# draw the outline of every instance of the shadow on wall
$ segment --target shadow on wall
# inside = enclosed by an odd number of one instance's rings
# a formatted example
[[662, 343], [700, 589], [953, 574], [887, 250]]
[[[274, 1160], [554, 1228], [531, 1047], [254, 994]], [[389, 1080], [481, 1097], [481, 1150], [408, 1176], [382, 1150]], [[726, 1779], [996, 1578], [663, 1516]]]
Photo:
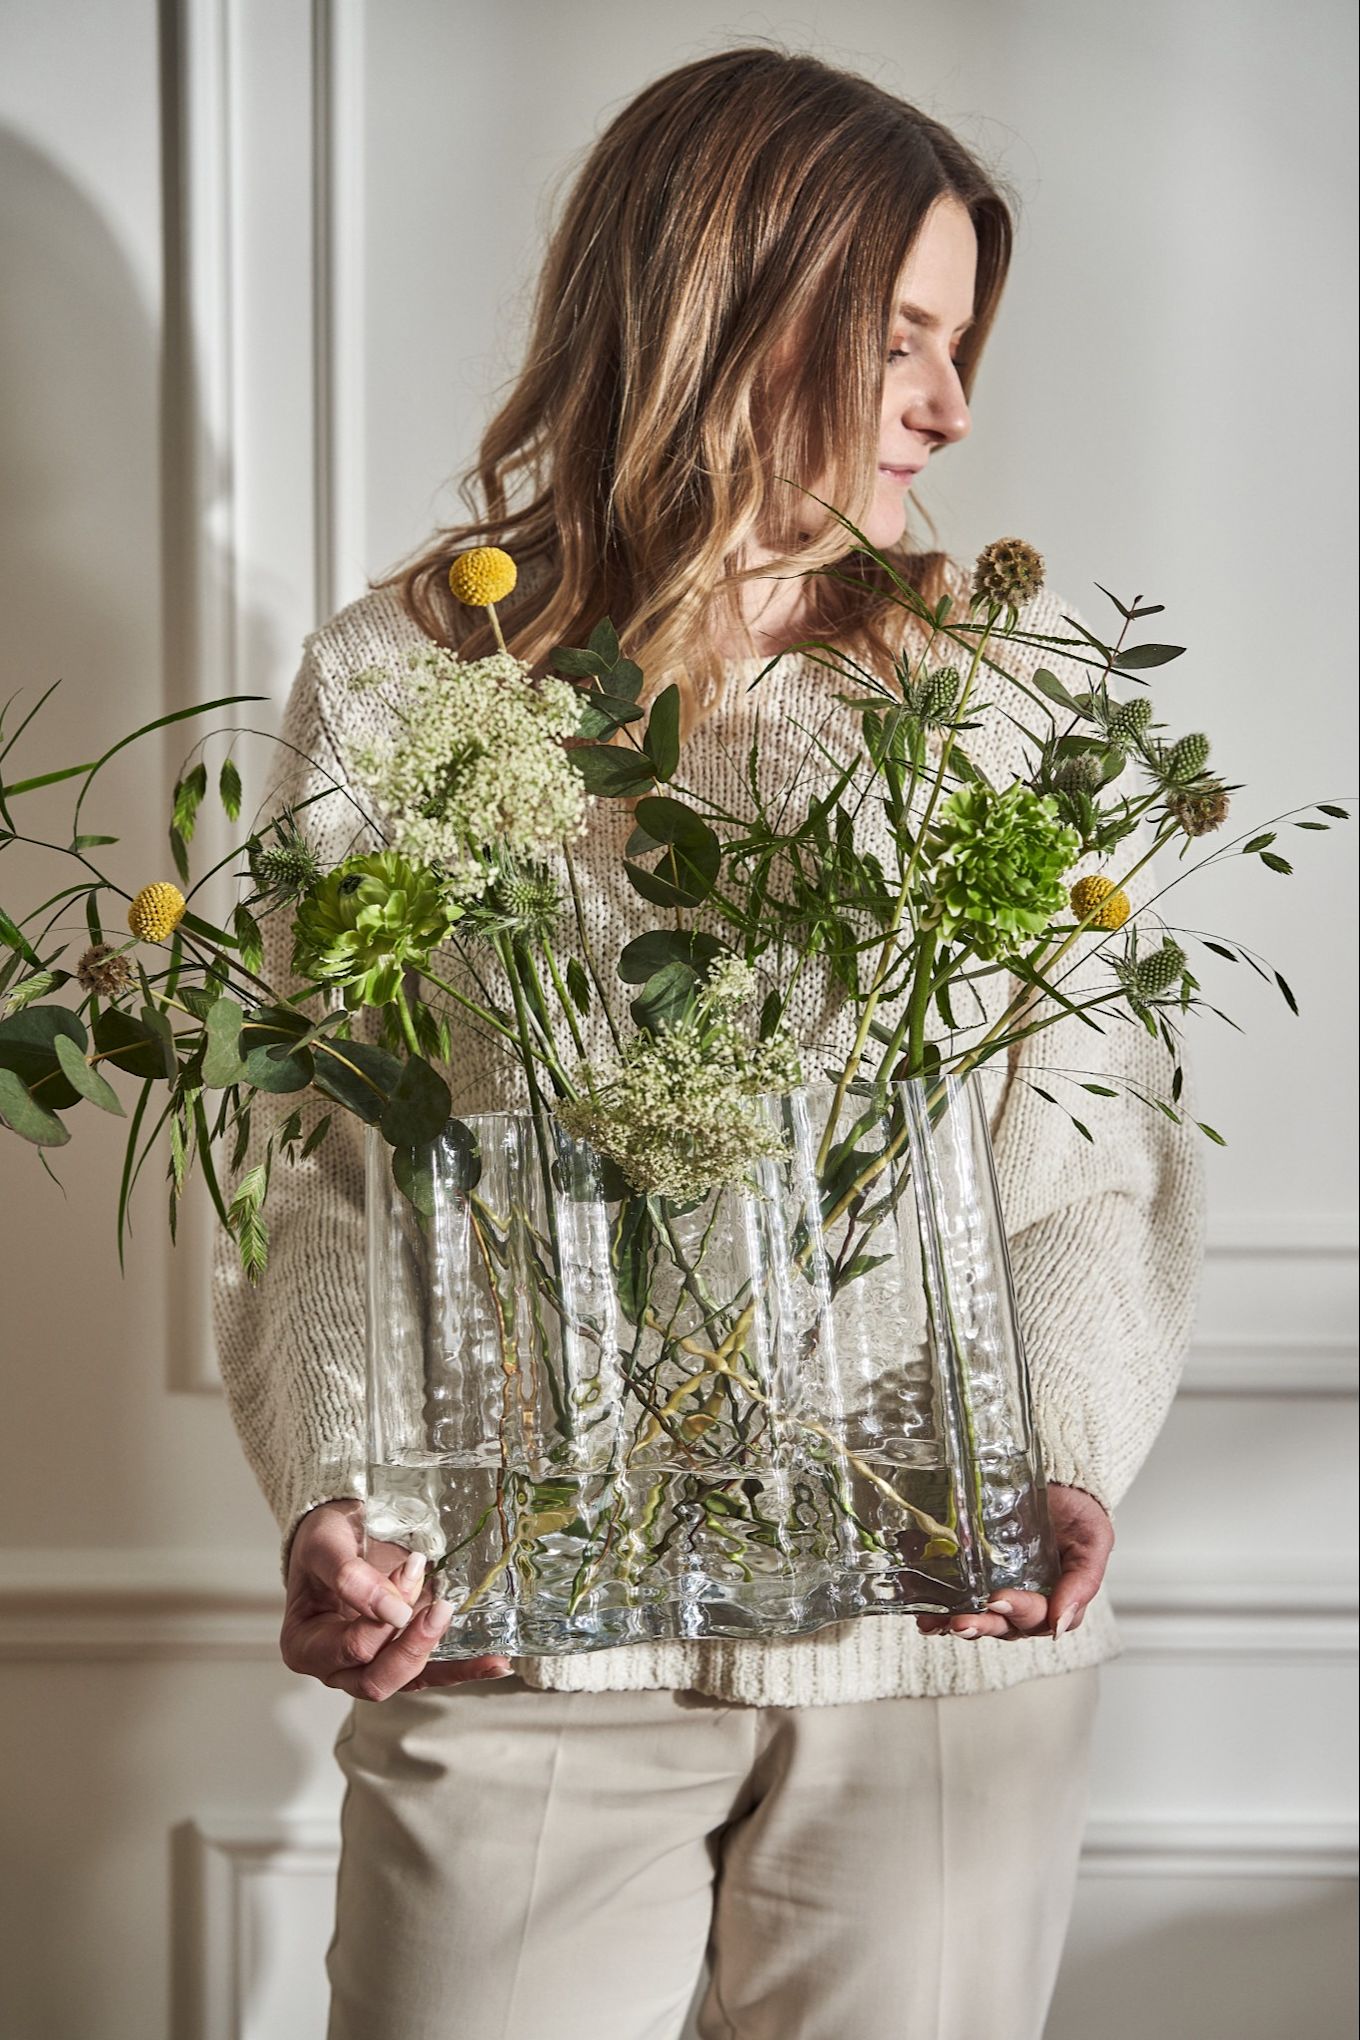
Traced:
[[[21, 132], [0, 130], [0, 472], [0, 612], [4, 615], [0, 700], [21, 692], [20, 714], [56, 680], [61, 688], [7, 765], [11, 777], [90, 759], [130, 729], [192, 699], [193, 590], [228, 583], [230, 562], [205, 547], [209, 500], [225, 481], [224, 451], [204, 449], [183, 319], [161, 316], [156, 275], [137, 271], [117, 221]], [[204, 1475], [223, 1462], [217, 1440], [166, 1388], [177, 1322], [159, 1159], [144, 1174], [126, 1280], [119, 1277], [113, 1221], [126, 1124], [85, 1105], [71, 1115], [72, 1142], [53, 1158], [62, 1190], [44, 1177], [36, 1151], [0, 1128], [0, 1279], [8, 1354], [5, 1392], [10, 1444], [0, 1496], [0, 1546], [17, 1573], [28, 1554], [211, 1545], [240, 1528], [248, 1471], [227, 1490]], [[35, 1760], [10, 1769], [3, 1791], [6, 1922], [16, 1954], [5, 1984], [37, 2031], [95, 2033], [128, 1987], [128, 1939], [157, 1951], [171, 1907], [172, 1825], [209, 1791], [223, 1804], [247, 1777], [270, 1809], [288, 1805], [315, 1764], [261, 1688], [257, 1714], [273, 1718], [273, 1747], [242, 1755], [242, 1740], [183, 1720], [183, 1683], [149, 1664], [132, 1667], [29, 1665], [14, 1682], [6, 1742]], [[188, 744], [174, 731], [173, 749], [155, 735], [113, 762], [83, 828], [122, 832], [121, 842], [93, 854], [126, 892], [169, 871], [164, 835], [171, 773]], [[21, 912], [75, 877], [74, 871], [17, 844], [0, 855], [0, 899]], [[72, 791], [59, 786], [15, 805], [23, 831], [68, 842]], [[245, 620], [242, 667], [274, 656], [267, 619]], [[89, 938], [80, 912], [55, 927], [70, 962]], [[60, 1763], [45, 1727], [69, 1710], [78, 1720]], [[175, 198], [168, 193], [166, 246], [175, 250]], [[172, 308], [179, 284], [173, 251], [166, 276]], [[145, 1875], [157, 1863], [166, 1884], [158, 1891]]]

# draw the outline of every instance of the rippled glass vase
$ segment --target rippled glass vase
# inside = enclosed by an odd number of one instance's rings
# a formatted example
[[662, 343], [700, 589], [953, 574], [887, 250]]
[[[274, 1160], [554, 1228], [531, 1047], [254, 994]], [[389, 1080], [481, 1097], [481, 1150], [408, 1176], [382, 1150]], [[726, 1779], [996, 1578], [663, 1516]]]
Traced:
[[630, 1193], [614, 1167], [546, 1116], [488, 1114], [449, 1124], [411, 1201], [393, 1183], [387, 1144], [369, 1134], [368, 1537], [424, 1551], [435, 1591], [455, 1604], [438, 1656], [565, 1653], [653, 1639], [792, 1635], [862, 1615], [978, 1609], [1002, 1586], [1049, 1591], [1057, 1573], [980, 1085], [973, 1076], [838, 1098], [829, 1084], [761, 1100], [783, 1152], [751, 1165], [744, 1180], [689, 1203]]

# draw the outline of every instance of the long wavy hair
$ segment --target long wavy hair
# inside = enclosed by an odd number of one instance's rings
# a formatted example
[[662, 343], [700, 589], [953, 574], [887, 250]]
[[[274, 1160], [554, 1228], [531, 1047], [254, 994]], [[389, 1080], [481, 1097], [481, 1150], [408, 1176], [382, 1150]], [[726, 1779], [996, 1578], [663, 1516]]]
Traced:
[[[883, 669], [903, 644], [903, 617], [888, 574], [802, 491], [812, 489], [861, 526], [875, 487], [885, 357], [900, 272], [931, 207], [949, 197], [966, 207], [979, 243], [973, 322], [957, 355], [962, 386], [970, 394], [1008, 269], [1013, 239], [1012, 207], [972, 154], [940, 123], [866, 79], [808, 56], [756, 43], [705, 56], [655, 79], [614, 117], [576, 170], [537, 285], [524, 364], [458, 484], [470, 521], [442, 528], [415, 555], [371, 585], [398, 588], [406, 610], [427, 635], [473, 658], [495, 648], [489, 618], [456, 604], [446, 585], [451, 558], [471, 544], [500, 545], [516, 560], [521, 580], [497, 612], [510, 649], [538, 670], [555, 644], [578, 644], [606, 614], [652, 690], [678, 679], [689, 727], [722, 700], [725, 663], [713, 640], [746, 642], [739, 588], [753, 576], [810, 574], [803, 611], [806, 629]], [[890, 555], [897, 571], [932, 602], [946, 583], [947, 555], [921, 546], [909, 528]], [[742, 550], [751, 540], [780, 556], [742, 570]]]

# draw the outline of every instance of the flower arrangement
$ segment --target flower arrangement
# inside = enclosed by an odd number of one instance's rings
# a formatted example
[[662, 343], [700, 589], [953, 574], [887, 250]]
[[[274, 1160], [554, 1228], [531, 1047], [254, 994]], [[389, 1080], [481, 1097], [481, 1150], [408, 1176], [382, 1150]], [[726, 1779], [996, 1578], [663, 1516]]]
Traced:
[[[469, 662], [436, 645], [352, 679], [386, 704], [390, 733], [347, 757], [348, 784], [321, 796], [351, 803], [375, 844], [328, 864], [313, 846], [303, 805], [265, 817], [239, 848], [245, 893], [227, 929], [197, 914], [188, 853], [209, 777], [201, 738], [174, 786], [171, 843], [178, 875], [125, 892], [93, 854], [113, 839], [83, 832], [80, 811], [105, 758], [0, 785], [0, 849], [29, 840], [15, 815], [25, 794], [67, 779], [80, 784], [68, 846], [76, 880], [35, 910], [0, 912], [0, 1121], [47, 1156], [68, 1141], [77, 1104], [124, 1113], [112, 1076], [137, 1084], [117, 1216], [120, 1259], [130, 1190], [154, 1145], [164, 1143], [171, 1227], [195, 1166], [253, 1281], [266, 1271], [271, 1173], [317, 1151], [339, 1107], [372, 1128], [415, 1225], [429, 1218], [453, 1153], [501, 1327], [511, 1269], [536, 1268], [547, 1317], [563, 1311], [563, 1265], [553, 1201], [582, 1155], [611, 1216], [608, 1255], [632, 1333], [611, 1397], [635, 1397], [639, 1418], [612, 1474], [649, 1464], [655, 1445], [729, 1466], [757, 1465], [780, 1396], [745, 1344], [765, 1305], [751, 1270], [721, 1293], [705, 1273], [721, 1231], [793, 1155], [789, 1115], [770, 1106], [813, 1083], [824, 1087], [805, 1156], [813, 1174], [781, 1250], [791, 1312], [816, 1274], [824, 1299], [873, 1279], [883, 1214], [903, 1192], [894, 1170], [913, 1142], [899, 1086], [913, 1086], [928, 1120], [960, 1080], [1066, 1016], [1140, 1026], [1165, 1047], [1165, 1084], [1139, 1101], [1179, 1122], [1185, 1110], [1179, 1029], [1203, 1000], [1187, 944], [1260, 961], [1241, 948], [1167, 925], [1165, 895], [1190, 870], [1237, 855], [1287, 875], [1278, 829], [1324, 830], [1349, 810], [1326, 800], [1183, 860], [1226, 824], [1237, 789], [1213, 772], [1205, 734], [1173, 734], [1142, 687], [1183, 648], [1126, 639], [1157, 606], [1118, 602], [1118, 637], [1037, 638], [1022, 621], [1045, 567], [1028, 542], [1006, 537], [979, 555], [965, 614], [896, 581], [909, 644], [886, 675], [817, 642], [805, 647], [854, 721], [856, 742], [824, 755], [800, 808], [762, 798], [754, 744], [746, 806], [734, 812], [685, 786], [678, 687], [649, 692], [607, 618], [537, 677], [505, 647], [495, 606], [515, 588], [515, 562], [494, 546], [462, 553], [449, 574], [456, 599], [488, 608], [499, 650]], [[482, 1522], [519, 1508], [471, 1601], [576, 1525], [568, 1597], [578, 1602], [644, 1538], [608, 1480], [590, 1507], [556, 1492], [581, 1445], [559, 1396], [552, 1452], [519, 1414]], [[454, 1118], [445, 1068], [459, 1026], [495, 1042], [521, 1071], [546, 1205], [529, 1224], [533, 1190], [491, 1196], [474, 1130]], [[957, 1507], [913, 1495], [843, 1428], [799, 1416], [803, 1475], [821, 1482], [866, 1552], [885, 1546], [864, 1496], [919, 1532], [926, 1554], [960, 1552]], [[656, 924], [607, 959], [588, 940], [575, 855], [597, 802], [630, 804], [625, 879]], [[788, 1022], [793, 990], [811, 967], [824, 973], [847, 1017], [848, 1053], [814, 1070]], [[738, 1480], [705, 1486], [696, 1507], [743, 1551], [786, 1547], [797, 1513], [767, 1513]], [[1024, 770], [995, 785], [969, 748], [991, 689], [1023, 737]], [[1079, 691], [1042, 666], [1020, 682], [1000, 654], [1038, 643], [1087, 668]], [[263, 978], [262, 922], [287, 915], [296, 989]], [[259, 1094], [299, 1097], [243, 1174]], [[1181, 870], [1144, 899], [1137, 885], [1156, 854], [1178, 852]], [[240, 819], [241, 780], [229, 752], [216, 780], [226, 817]], [[564, 1380], [565, 1330], [537, 1356]], [[302, 1094], [328, 1108], [304, 1131]], [[0, 745], [0, 768], [29, 725], [29, 716]], [[981, 1025], [987, 980], [1006, 988]], [[830, 504], [860, 549], [892, 568]], [[217, 701], [146, 727], [230, 707]], [[524, 1367], [503, 1344], [502, 1373]]]

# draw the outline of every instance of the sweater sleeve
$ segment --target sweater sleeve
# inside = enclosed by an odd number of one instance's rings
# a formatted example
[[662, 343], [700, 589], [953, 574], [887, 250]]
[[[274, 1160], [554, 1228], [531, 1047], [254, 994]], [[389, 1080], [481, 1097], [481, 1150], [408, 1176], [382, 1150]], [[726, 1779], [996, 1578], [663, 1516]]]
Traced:
[[[282, 1533], [281, 1562], [285, 1579], [293, 1531], [304, 1513], [327, 1499], [363, 1495], [365, 1480], [365, 1348], [364, 1129], [354, 1116], [337, 1105], [326, 1137], [306, 1161], [274, 1158], [264, 1215], [268, 1231], [268, 1264], [258, 1284], [251, 1286], [240, 1267], [234, 1240], [219, 1226], [214, 1248], [213, 1293], [216, 1342], [228, 1407], [246, 1455]], [[281, 760], [261, 812], [271, 818], [344, 780], [344, 769], [325, 714], [322, 678], [310, 639], [283, 718]], [[304, 809], [297, 822], [327, 863], [372, 844], [349, 801], [335, 793]], [[331, 1107], [312, 1092], [295, 1095], [257, 1094], [252, 1105], [250, 1145], [241, 1168], [253, 1167], [290, 1112], [300, 1110], [305, 1132]], [[265, 979], [286, 996], [300, 987], [291, 970], [291, 913], [282, 909], [262, 919]]]
[[[1143, 1464], [1174, 1399], [1194, 1323], [1204, 1232], [1203, 1142], [1189, 1105], [1191, 1082], [1188, 1070], [1177, 1123], [1130, 1092], [1130, 1084], [1150, 1098], [1168, 1099], [1171, 1065], [1165, 1045], [1120, 1007], [1092, 1014], [1100, 1033], [1070, 1014], [1014, 1046], [994, 1148], [1044, 1473], [1051, 1482], [1083, 1487], [1112, 1513]], [[1110, 957], [1122, 954], [1124, 935], [1104, 940], [1088, 932], [1069, 955], [1079, 959], [1061, 982], [1069, 999], [1111, 989]], [[1153, 865], [1126, 887], [1144, 952], [1159, 945], [1162, 903], [1149, 904], [1165, 877]], [[1134, 837], [1103, 870], [1117, 877], [1142, 854], [1147, 838]], [[1119, 1095], [1108, 1099], [1079, 1089], [1080, 1082], [1108, 1083]], [[1090, 1128], [1089, 1142], [1072, 1124], [1069, 1112]], [[1055, 1010], [1046, 1000], [1031, 1017]]]

